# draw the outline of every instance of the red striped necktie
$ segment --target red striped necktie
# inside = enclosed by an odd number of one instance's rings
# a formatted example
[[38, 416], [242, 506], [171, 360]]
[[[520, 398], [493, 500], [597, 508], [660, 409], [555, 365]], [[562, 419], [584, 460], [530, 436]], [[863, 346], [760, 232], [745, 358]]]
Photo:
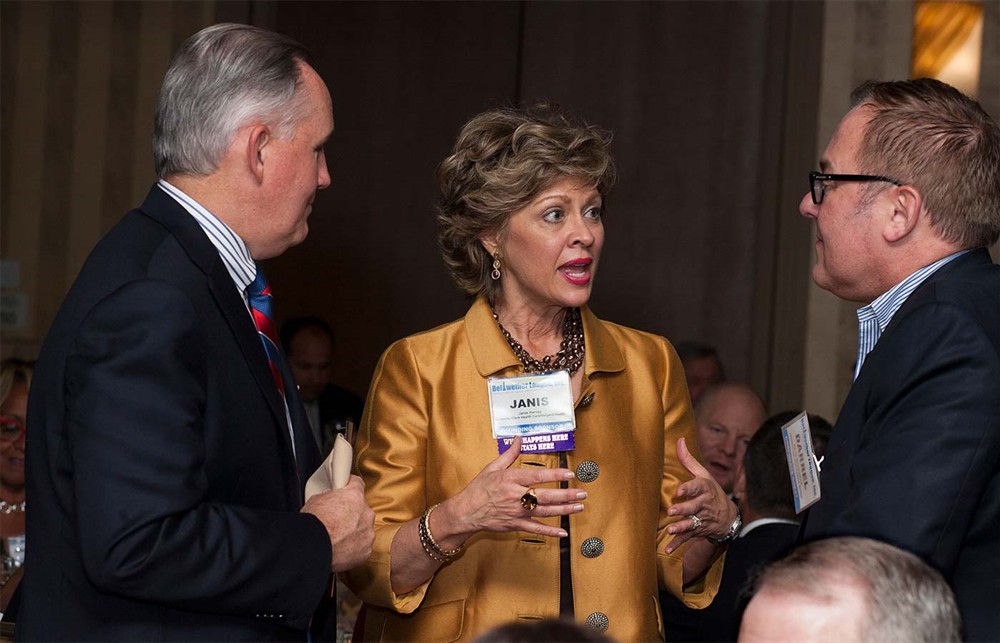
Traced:
[[280, 394], [284, 397], [285, 395], [281, 374], [278, 366], [280, 358], [277, 346], [277, 336], [273, 313], [273, 305], [270, 287], [262, 271], [258, 267], [255, 279], [247, 289], [248, 297], [253, 318], [269, 361], [270, 368]]

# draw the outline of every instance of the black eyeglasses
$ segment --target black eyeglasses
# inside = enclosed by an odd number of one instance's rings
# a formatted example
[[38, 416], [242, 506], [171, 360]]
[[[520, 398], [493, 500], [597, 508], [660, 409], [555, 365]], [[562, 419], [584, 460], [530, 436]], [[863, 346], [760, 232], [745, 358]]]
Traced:
[[814, 204], [818, 205], [822, 203], [826, 192], [826, 181], [878, 182], [888, 182], [898, 186], [903, 185], [903, 182], [893, 178], [877, 175], [845, 174], [825, 174], [813, 171], [809, 173], [809, 182], [812, 199]]

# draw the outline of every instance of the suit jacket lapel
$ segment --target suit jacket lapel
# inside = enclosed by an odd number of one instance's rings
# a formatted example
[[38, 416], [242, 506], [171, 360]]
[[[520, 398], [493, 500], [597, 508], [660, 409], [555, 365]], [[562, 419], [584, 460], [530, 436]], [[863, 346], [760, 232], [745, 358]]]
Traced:
[[[196, 221], [169, 195], [154, 184], [140, 210], [168, 228], [188, 254], [191, 259], [206, 275], [211, 293], [228, 324], [261, 393], [267, 401], [287, 449], [289, 460], [293, 460], [291, 441], [288, 430], [283, 401], [277, 389], [268, 365], [268, 359], [251, 316], [218, 252]], [[291, 383], [290, 375], [285, 381]]]
[[954, 259], [930, 275], [907, 299], [893, 317], [883, 334], [888, 334], [907, 314], [913, 308], [919, 305], [923, 300], [934, 292], [934, 283], [942, 277], [954, 272], [961, 272], [977, 266], [993, 263], [986, 248], [978, 248]]
[[299, 473], [300, 493], [304, 492], [305, 483], [315, 470], [320, 466], [322, 459], [318, 446], [312, 432], [306, 412], [297, 391], [293, 376], [286, 360], [282, 354], [279, 366], [286, 391], [286, 399], [295, 439], [295, 450]]
[[[914, 308], [933, 295], [936, 281], [942, 277], [953, 272], [961, 272], [970, 268], [992, 262], [988, 251], [984, 248], [978, 248], [956, 258], [943, 266], [932, 274], [910, 294], [893, 316], [886, 328], [881, 334], [879, 341], [867, 356], [857, 379], [852, 386], [848, 399], [855, 389], [866, 390], [870, 387], [866, 381], [871, 375], [866, 376], [866, 369], [870, 372], [878, 370], [877, 364], [879, 360], [879, 348], [883, 345], [881, 338], [891, 333], [908, 314]], [[841, 408], [848, 408], [847, 399]]]

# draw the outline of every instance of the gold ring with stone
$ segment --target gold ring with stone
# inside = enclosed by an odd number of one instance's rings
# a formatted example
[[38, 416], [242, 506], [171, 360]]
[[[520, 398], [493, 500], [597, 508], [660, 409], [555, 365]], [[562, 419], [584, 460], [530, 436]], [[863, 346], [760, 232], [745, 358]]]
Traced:
[[521, 506], [526, 510], [530, 512], [536, 509], [538, 503], [538, 499], [533, 488], [528, 488], [525, 494], [521, 495], [520, 502]]

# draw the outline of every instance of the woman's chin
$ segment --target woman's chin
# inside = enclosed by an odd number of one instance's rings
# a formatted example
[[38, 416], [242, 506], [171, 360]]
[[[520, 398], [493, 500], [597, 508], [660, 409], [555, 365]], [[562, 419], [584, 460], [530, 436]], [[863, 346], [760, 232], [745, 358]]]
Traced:
[[585, 288], [582, 288], [566, 297], [564, 307], [571, 308], [577, 308], [585, 306], [589, 301], [592, 291], [589, 285]]

